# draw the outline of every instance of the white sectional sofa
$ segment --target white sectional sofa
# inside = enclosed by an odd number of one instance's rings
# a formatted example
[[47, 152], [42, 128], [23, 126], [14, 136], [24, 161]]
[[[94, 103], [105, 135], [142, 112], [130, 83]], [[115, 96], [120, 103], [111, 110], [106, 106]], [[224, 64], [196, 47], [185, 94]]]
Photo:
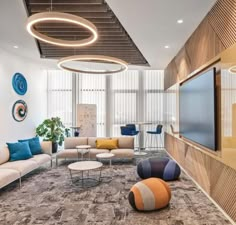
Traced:
[[[56, 164], [58, 164], [58, 159], [76, 159], [81, 157], [81, 154], [77, 151], [76, 146], [83, 145], [89, 145], [91, 146], [90, 153], [86, 153], [83, 157], [88, 158], [90, 154], [90, 159], [96, 159], [96, 155], [100, 153], [105, 153], [110, 152], [114, 154], [114, 158], [122, 158], [133, 159], [134, 157], [134, 137], [130, 137], [126, 136], [128, 137], [112, 137], [114, 138], [106, 137], [99, 138], [97, 137], [73, 137], [65, 138], [64, 146], [63, 150], [58, 152], [56, 156]], [[97, 149], [96, 146], [96, 140], [99, 139], [118, 139], [118, 148], [116, 149], [111, 150], [107, 149]]]
[[20, 185], [21, 187], [21, 177], [34, 170], [46, 163], [51, 162], [51, 167], [52, 165], [52, 145], [50, 141], [44, 141], [40, 143], [43, 151], [43, 154], [34, 155], [32, 158], [25, 160], [13, 161], [9, 161], [10, 156], [9, 152], [8, 147], [4, 147], [4, 148], [0, 150], [0, 188], [1, 188], [5, 186], [18, 179], [19, 179]]

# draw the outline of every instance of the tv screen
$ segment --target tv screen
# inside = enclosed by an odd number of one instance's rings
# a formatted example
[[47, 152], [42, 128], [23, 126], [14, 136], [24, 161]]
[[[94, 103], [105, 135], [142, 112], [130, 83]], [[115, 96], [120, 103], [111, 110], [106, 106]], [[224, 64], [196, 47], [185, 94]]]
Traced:
[[180, 115], [180, 135], [190, 140], [206, 147], [212, 150], [217, 150], [216, 135], [216, 109], [215, 76], [215, 68], [214, 68], [206, 72], [183, 83], [180, 87]]

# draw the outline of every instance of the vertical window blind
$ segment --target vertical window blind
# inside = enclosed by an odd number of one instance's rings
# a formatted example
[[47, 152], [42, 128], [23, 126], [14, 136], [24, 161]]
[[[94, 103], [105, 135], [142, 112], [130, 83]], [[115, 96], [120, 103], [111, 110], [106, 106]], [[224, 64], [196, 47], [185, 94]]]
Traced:
[[72, 121], [72, 109], [76, 109], [76, 107], [72, 105], [72, 91], [76, 96], [77, 100], [74, 104], [97, 104], [97, 136], [120, 136], [120, 126], [129, 123], [144, 122], [153, 123], [150, 125], [144, 125], [144, 132], [147, 130], [154, 130], [158, 124], [163, 124], [163, 110], [164, 90], [163, 79], [164, 75], [163, 71], [155, 70], [140, 71], [136, 70], [130, 70], [128, 71], [108, 76], [103, 75], [83, 74], [76, 74], [77, 84], [72, 87], [72, 74], [60, 71], [48, 71], [48, 116], [59, 116], [67, 126], [71, 126], [76, 121]]
[[63, 123], [66, 127], [71, 127], [72, 125], [72, 73], [56, 70], [48, 70], [47, 73], [48, 80], [47, 85], [48, 86], [47, 91], [47, 101], [48, 99], [47, 106], [47, 112], [48, 118], [53, 117], [60, 117]]
[[105, 125], [106, 115], [106, 76], [104, 75], [84, 74], [78, 74], [77, 76], [79, 80], [79, 86], [78, 103], [81, 104], [96, 104], [97, 106], [97, 136], [101, 137], [105, 137], [106, 135], [106, 129]]

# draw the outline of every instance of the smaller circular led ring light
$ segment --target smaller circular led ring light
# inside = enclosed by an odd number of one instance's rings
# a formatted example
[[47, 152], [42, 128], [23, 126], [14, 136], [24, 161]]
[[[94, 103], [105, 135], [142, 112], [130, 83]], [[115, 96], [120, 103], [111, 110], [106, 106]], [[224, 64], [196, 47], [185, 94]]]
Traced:
[[[59, 60], [57, 64], [59, 68], [65, 70], [73, 72], [85, 73], [92, 74], [107, 74], [118, 73], [124, 71], [126, 71], [128, 68], [128, 63], [120, 59], [114, 57], [99, 55], [75, 55], [73, 56], [65, 57]], [[68, 67], [64, 66], [63, 64], [67, 62], [76, 61], [90, 61], [92, 60], [99, 61], [103, 62], [114, 63], [122, 66], [121, 67], [119, 70], [96, 71], [93, 71], [81, 70]]]
[[228, 69], [228, 70], [230, 73], [235, 74], [236, 74], [236, 65], [233, 66]]
[[[96, 41], [98, 37], [97, 30], [94, 24], [87, 20], [81, 17], [66, 13], [56, 12], [45, 12], [41, 13], [38, 13], [33, 15], [28, 18], [26, 28], [29, 33], [34, 37], [39, 40], [47, 43], [59, 46], [68, 47], [78, 47], [85, 46], [91, 44]], [[39, 32], [33, 26], [41, 22], [46, 22], [50, 21], [54, 21], [70, 23], [83, 27], [90, 31], [92, 34], [90, 37], [82, 40], [74, 40], [72, 41], [59, 39], [50, 37]]]

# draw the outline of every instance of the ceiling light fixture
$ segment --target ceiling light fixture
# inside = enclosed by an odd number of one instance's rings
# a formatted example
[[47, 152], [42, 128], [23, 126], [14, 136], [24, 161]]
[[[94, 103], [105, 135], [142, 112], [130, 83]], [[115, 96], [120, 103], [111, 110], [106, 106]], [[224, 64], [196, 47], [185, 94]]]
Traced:
[[167, 49], [171, 48], [167, 45], [163, 47], [167, 48], [165, 49]]
[[17, 49], [20, 48], [16, 45], [14, 45], [13, 48]]
[[228, 69], [228, 70], [230, 73], [235, 74], [236, 74], [236, 65], [233, 66]]
[[[68, 47], [80, 47], [84, 46], [89, 45], [95, 42], [98, 38], [97, 29], [95, 25], [89, 21], [81, 17], [74, 15], [66, 13], [56, 12], [41, 12], [43, 13], [38, 13], [33, 15], [28, 18], [26, 28], [29, 33], [34, 37], [39, 40], [47, 43], [59, 46]], [[62, 22], [69, 23], [83, 27], [90, 31], [92, 34], [90, 37], [82, 40], [74, 40], [72, 41], [53, 38], [39, 32], [34, 28], [34, 26], [40, 23], [45, 22], [49, 22]]]
[[[93, 74], [109, 74], [118, 73], [124, 71], [126, 71], [128, 68], [128, 63], [118, 58], [108, 56], [98, 55], [75, 55], [73, 56], [65, 57], [59, 60], [57, 64], [60, 69], [69, 71], [74, 72], [84, 73]], [[114, 63], [122, 66], [121, 67], [121, 68], [117, 70], [95, 71], [91, 71], [75, 69], [73, 68], [64, 66], [63, 64], [67, 62], [71, 62], [72, 61], [96, 61], [110, 63]]]
[[181, 19], [177, 20], [178, 25], [179, 24], [182, 24], [184, 22], [182, 21], [184, 20]]

